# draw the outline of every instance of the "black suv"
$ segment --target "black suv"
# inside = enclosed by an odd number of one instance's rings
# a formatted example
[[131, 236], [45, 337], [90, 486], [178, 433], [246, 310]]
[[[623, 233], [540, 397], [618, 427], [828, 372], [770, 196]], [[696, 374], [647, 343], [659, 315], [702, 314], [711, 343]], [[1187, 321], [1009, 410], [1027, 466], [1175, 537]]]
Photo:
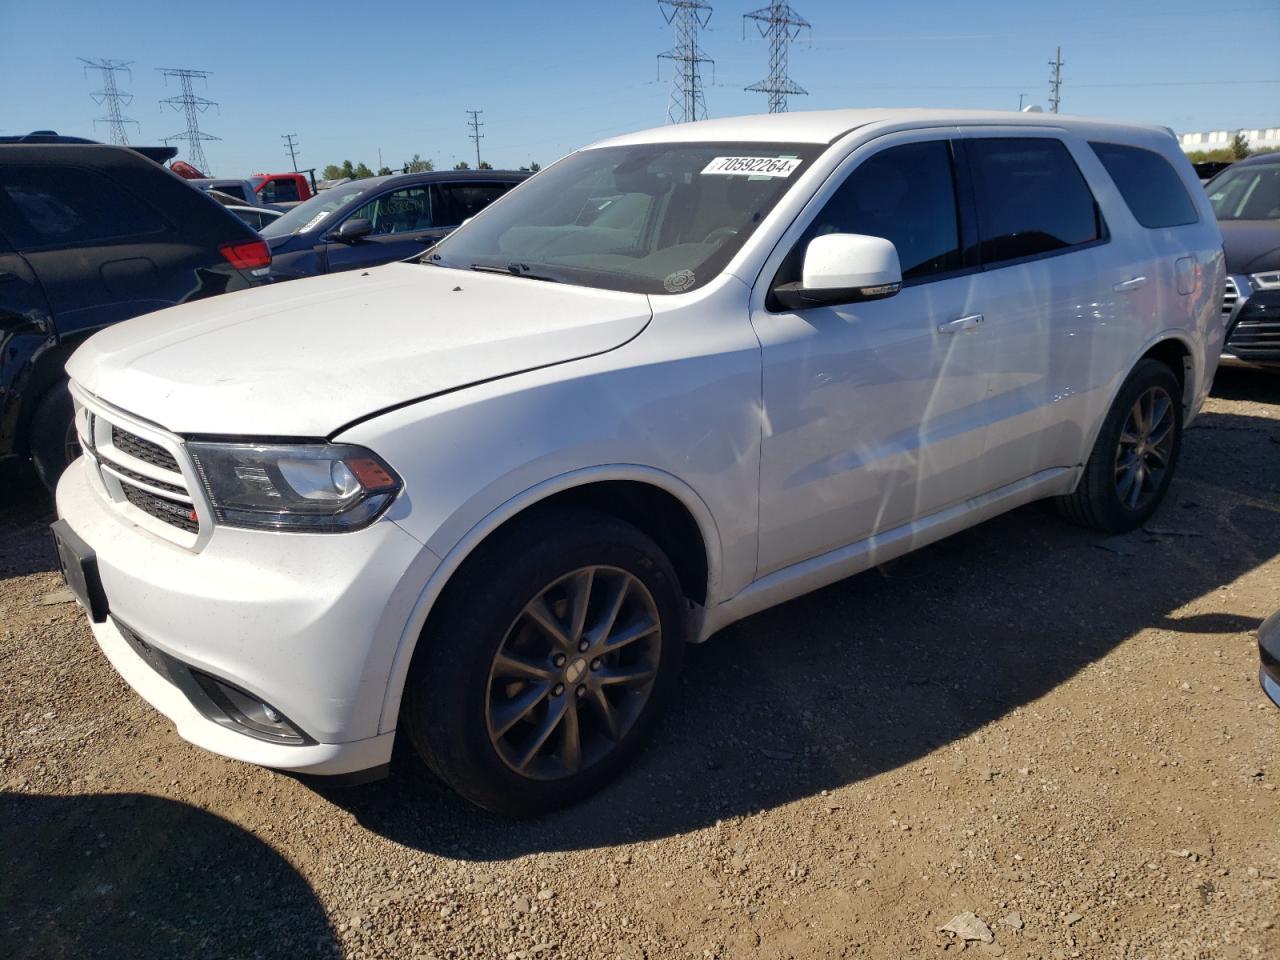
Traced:
[[1280, 153], [1258, 155], [1239, 162], [1218, 174], [1205, 186], [1224, 238], [1227, 274], [1223, 311], [1228, 333], [1223, 359], [1255, 365], [1280, 367]]
[[369, 178], [345, 183], [326, 190], [290, 210], [260, 231], [272, 249], [272, 279], [283, 280], [373, 266], [406, 259], [422, 252], [531, 175], [526, 172], [496, 171], [445, 171]]
[[0, 142], [0, 462], [30, 457], [44, 483], [51, 488], [66, 465], [78, 454], [63, 364], [79, 343], [98, 329], [147, 312], [264, 282], [270, 265], [270, 252], [255, 231], [167, 169], [133, 149], [88, 143], [38, 142]]

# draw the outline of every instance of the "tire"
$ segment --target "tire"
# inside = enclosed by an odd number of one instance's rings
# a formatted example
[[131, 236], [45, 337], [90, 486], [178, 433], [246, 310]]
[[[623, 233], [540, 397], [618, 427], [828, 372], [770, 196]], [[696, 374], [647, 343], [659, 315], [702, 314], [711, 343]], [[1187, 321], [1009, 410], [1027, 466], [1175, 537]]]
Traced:
[[66, 379], [48, 390], [40, 400], [32, 417], [29, 444], [33, 465], [40, 480], [51, 493], [55, 490], [59, 478], [70, 462], [80, 455], [80, 447], [74, 424], [74, 410]]
[[662, 549], [640, 530], [611, 516], [584, 509], [551, 508], [540, 512], [500, 533], [468, 559], [447, 588], [423, 632], [408, 677], [400, 723], [429, 769], [462, 796], [487, 810], [514, 816], [533, 815], [571, 804], [596, 791], [624, 768], [648, 738], [676, 680], [686, 639], [685, 608], [677, 577]]
[[[1106, 417], [1075, 492], [1054, 501], [1059, 513], [1074, 524], [1116, 534], [1139, 528], [1156, 511], [1164, 497], [1175, 472], [1180, 451], [1183, 425], [1182, 386], [1173, 372], [1158, 360], [1144, 359], [1132, 370]], [[1156, 422], [1148, 429], [1141, 411]], [[1138, 408], [1150, 400], [1155, 406]], [[1167, 410], [1161, 406], [1167, 400]]]

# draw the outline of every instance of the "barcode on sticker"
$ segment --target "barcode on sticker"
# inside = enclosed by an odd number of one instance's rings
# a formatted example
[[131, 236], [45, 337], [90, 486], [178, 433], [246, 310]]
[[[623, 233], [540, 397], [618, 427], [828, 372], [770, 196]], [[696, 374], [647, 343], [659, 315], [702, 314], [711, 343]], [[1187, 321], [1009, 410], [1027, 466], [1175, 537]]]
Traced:
[[716, 157], [700, 172], [704, 175], [729, 175], [783, 177], [789, 177], [803, 161], [798, 158], [758, 157]]

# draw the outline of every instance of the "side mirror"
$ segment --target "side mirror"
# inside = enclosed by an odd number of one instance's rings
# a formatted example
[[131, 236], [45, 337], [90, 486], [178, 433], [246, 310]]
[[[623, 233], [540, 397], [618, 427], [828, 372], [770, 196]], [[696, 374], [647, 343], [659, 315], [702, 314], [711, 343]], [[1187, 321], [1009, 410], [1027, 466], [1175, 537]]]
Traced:
[[363, 218], [356, 218], [345, 221], [336, 232], [329, 235], [330, 239], [345, 243], [352, 243], [372, 233], [372, 224], [370, 220]]
[[813, 239], [805, 250], [801, 281], [776, 285], [772, 292], [778, 303], [789, 309], [800, 309], [885, 299], [898, 293], [902, 282], [901, 269], [897, 252], [892, 242], [884, 238], [854, 234], [827, 234]]

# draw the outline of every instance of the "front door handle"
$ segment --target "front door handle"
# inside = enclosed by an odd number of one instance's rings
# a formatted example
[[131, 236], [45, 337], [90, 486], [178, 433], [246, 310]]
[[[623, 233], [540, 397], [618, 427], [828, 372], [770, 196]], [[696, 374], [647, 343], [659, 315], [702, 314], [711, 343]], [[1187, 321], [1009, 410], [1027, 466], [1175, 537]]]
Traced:
[[937, 329], [940, 334], [946, 334], [950, 335], [977, 328], [984, 322], [983, 314], [973, 314], [939, 324]]
[[1132, 292], [1142, 288], [1149, 282], [1147, 276], [1138, 276], [1133, 278], [1114, 284], [1113, 289], [1117, 292]]

